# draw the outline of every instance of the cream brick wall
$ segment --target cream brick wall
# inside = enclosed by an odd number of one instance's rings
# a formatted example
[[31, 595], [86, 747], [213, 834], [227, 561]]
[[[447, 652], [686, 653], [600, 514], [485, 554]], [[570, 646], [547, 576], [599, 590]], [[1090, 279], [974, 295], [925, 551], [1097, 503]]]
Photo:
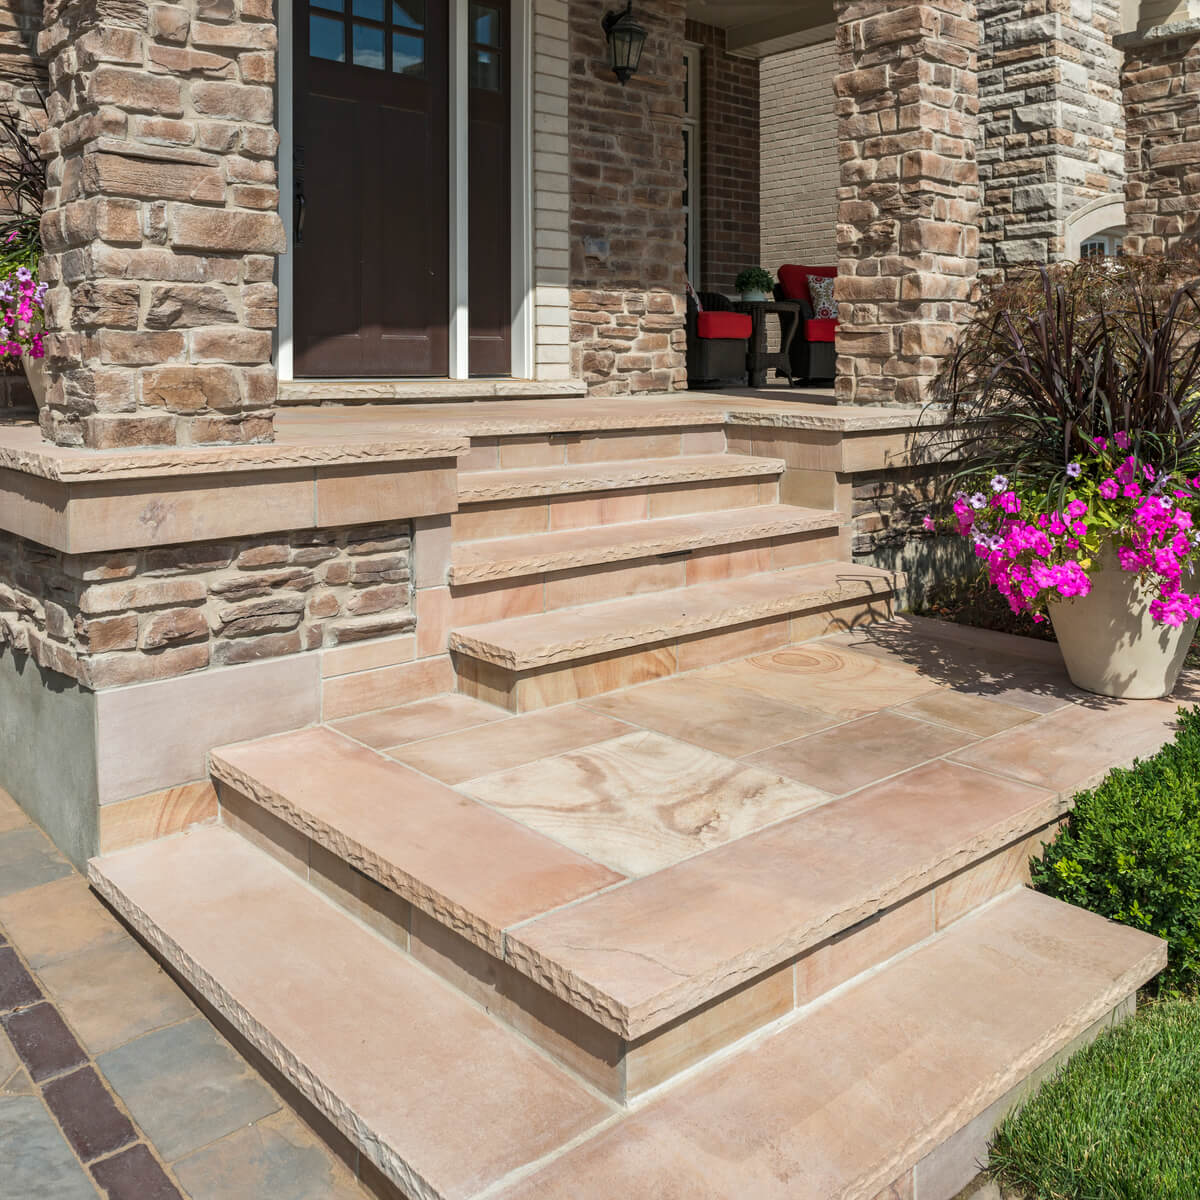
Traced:
[[836, 212], [839, 169], [833, 79], [837, 69], [836, 45], [831, 41], [763, 58], [760, 80], [761, 144], [761, 264], [774, 272], [781, 264], [832, 265], [837, 262]]
[[533, 55], [533, 244], [535, 293], [534, 334], [534, 376], [541, 380], [569, 379], [569, 225], [570, 213], [568, 163], [568, 0], [534, 0]]

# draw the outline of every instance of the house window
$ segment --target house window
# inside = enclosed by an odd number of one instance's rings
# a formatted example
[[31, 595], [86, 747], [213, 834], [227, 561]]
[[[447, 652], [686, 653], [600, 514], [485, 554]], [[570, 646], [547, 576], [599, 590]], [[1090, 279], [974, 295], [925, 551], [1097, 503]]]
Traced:
[[682, 134], [684, 171], [683, 210], [687, 276], [696, 289], [701, 286], [700, 271], [700, 91], [701, 47], [689, 44], [684, 51], [684, 117]]
[[1080, 246], [1079, 256], [1081, 260], [1123, 256], [1124, 229], [1110, 229], [1091, 236], [1082, 242]]

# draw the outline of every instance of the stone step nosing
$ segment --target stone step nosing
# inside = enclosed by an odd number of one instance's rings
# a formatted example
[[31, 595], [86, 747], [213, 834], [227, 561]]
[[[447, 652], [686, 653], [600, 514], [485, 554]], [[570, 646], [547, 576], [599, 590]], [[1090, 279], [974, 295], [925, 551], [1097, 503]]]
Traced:
[[[546, 642], [531, 651], [515, 651], [500, 640], [505, 622], [463, 627], [450, 631], [449, 644], [450, 651], [512, 671], [527, 671], [661, 643], [713, 630], [730, 629], [775, 617], [791, 615], [861, 599], [883, 599], [894, 594], [900, 585], [898, 575], [885, 585], [881, 575], [817, 588], [798, 588], [795, 592], [727, 605], [706, 614], [676, 616], [667, 630], [661, 620], [636, 622], [618, 632], [606, 635], [595, 634]], [[577, 613], [627, 603], [623, 600], [603, 602], [583, 609], [561, 610], [541, 615], [546, 618], [569, 612]], [[680, 594], [678, 590], [653, 595], [678, 614]], [[786, 581], [791, 572], [774, 572], [764, 578]], [[681, 591], [695, 594], [704, 590], [701, 584]], [[634, 598], [643, 603], [646, 597]], [[749, 576], [751, 580], [765, 577]]]
[[[452, 562], [449, 574], [450, 584], [458, 586], [636, 560], [693, 550], [725, 547], [736, 548], [744, 543], [840, 528], [844, 518], [836, 513], [772, 505], [713, 513], [713, 521], [703, 530], [676, 531], [679, 525], [694, 525], [698, 514], [598, 527], [611, 532], [609, 541], [590, 546], [537, 550], [538, 540], [550, 540], [552, 545], [567, 540], [562, 530], [518, 539], [523, 545], [534, 547], [521, 554], [505, 556], [504, 547], [511, 539], [484, 540], [468, 544], [476, 561]], [[493, 557], [484, 557], [491, 545]]]
[[606, 464], [588, 464], [575, 467], [519, 468], [459, 473], [459, 505], [570, 495], [577, 496], [636, 488], [656, 489], [701, 482], [721, 482], [778, 475], [786, 471], [786, 463], [781, 459], [724, 454], [720, 455], [682, 455], [664, 459], [624, 460]]

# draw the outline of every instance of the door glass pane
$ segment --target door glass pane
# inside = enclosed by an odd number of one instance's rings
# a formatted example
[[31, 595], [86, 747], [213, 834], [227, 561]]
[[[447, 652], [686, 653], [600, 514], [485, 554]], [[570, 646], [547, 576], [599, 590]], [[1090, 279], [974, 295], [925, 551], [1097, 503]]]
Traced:
[[497, 47], [501, 44], [500, 37], [501, 24], [499, 10], [488, 6], [479, 4], [470, 4], [470, 17], [473, 42], [484, 46]]
[[394, 0], [392, 20], [394, 26], [408, 29], [423, 30], [425, 25], [425, 5], [424, 0]]
[[352, 9], [353, 15], [382, 22], [384, 18], [384, 0], [353, 0]]
[[315, 58], [345, 63], [345, 45], [344, 26], [342, 21], [313, 14], [310, 14], [309, 36], [310, 42], [310, 55]]
[[424, 60], [425, 45], [424, 38], [420, 36], [398, 33], [394, 33], [392, 40], [392, 69], [394, 73], [415, 77], [423, 77], [425, 73]]
[[497, 92], [502, 90], [500, 56], [492, 50], [473, 49], [471, 53], [470, 72], [470, 86], [475, 89]]
[[378, 28], [356, 24], [353, 27], [353, 61], [355, 65], [380, 70], [385, 70], [384, 41], [384, 31]]
[[310, 0], [311, 6], [337, 12], [344, 12], [344, 0]]

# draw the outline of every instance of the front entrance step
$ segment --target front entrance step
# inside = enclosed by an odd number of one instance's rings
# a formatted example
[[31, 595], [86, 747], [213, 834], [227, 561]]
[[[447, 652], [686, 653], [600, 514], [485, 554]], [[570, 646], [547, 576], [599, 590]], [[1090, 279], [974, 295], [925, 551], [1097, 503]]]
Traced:
[[831, 511], [773, 504], [701, 514], [693, 514], [456, 544], [452, 549], [449, 581], [456, 586], [664, 556], [685, 555], [702, 548], [725, 547], [733, 551], [749, 543], [768, 543], [775, 539], [793, 539], [803, 534], [837, 531], [844, 518]]
[[843, 562], [827, 562], [770, 572], [486, 623], [452, 629], [448, 643], [454, 655], [462, 692], [514, 711], [524, 711], [586, 697], [820, 635], [867, 620], [889, 616], [899, 577], [893, 572]]
[[[750, 1033], [940, 931], [1025, 878], [1026, 864], [1065, 804], [1052, 793], [940, 761], [826, 804], [815, 790], [759, 771], [746, 778], [747, 788], [773, 801], [759, 821], [798, 814], [754, 833], [753, 811], [740, 813], [740, 839], [698, 841], [692, 857], [628, 882], [616, 871], [501, 815], [504, 795], [469, 782], [450, 788], [323, 727], [214, 750], [211, 763], [227, 823], [372, 924], [612, 1098], [627, 1101]], [[629, 726], [596, 712], [561, 710], [491, 722], [509, 765], [590, 745], [615, 752], [629, 741]], [[718, 796], [695, 802], [696, 821], [733, 831]], [[653, 780], [633, 777], [627, 786], [643, 796]]]
[[93, 861], [89, 874], [94, 887], [170, 967], [177, 971], [405, 1193], [416, 1200], [467, 1198], [610, 1118], [614, 1108], [471, 1002], [327, 901], [286, 869], [224, 828], [210, 827], [121, 854]]
[[573, 495], [660, 487], [693, 483], [776, 477], [784, 471], [785, 463], [781, 459], [725, 454], [696, 454], [663, 458], [517, 469], [461, 472], [459, 476], [459, 505], [520, 500], [535, 497]]
[[870, 1197], [916, 1169], [922, 1200], [949, 1200], [964, 1137], [975, 1136], [1023, 1082], [1119, 1006], [1166, 962], [1163, 944], [1029, 892], [1013, 892], [841, 993], [677, 1083], [635, 1113], [611, 1105], [392, 946], [322, 898], [287, 869], [221, 827], [210, 827], [96, 860], [89, 867], [93, 885], [152, 947], [413, 1200], [467, 1200], [485, 1195], [548, 1200], [677, 1195], [713, 1200], [745, 1195], [782, 1200]]

